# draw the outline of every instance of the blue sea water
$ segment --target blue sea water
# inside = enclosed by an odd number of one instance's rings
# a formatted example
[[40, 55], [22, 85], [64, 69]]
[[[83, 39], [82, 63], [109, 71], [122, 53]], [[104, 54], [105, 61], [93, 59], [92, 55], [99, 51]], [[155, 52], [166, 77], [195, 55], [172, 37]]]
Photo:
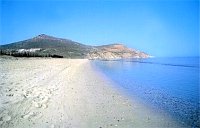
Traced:
[[154, 109], [156, 110], [160, 110], [167, 113], [175, 119], [179, 121], [184, 125], [190, 127], [199, 127], [200, 120], [199, 119], [200, 115], [199, 102], [199, 57], [191, 57], [187, 58], [182, 57], [176, 58], [160, 58], [138, 59], [132, 59], [109, 61], [94, 61], [95, 66], [103, 73], [117, 84], [115, 85], [121, 88], [129, 95], [133, 98], [137, 98]]

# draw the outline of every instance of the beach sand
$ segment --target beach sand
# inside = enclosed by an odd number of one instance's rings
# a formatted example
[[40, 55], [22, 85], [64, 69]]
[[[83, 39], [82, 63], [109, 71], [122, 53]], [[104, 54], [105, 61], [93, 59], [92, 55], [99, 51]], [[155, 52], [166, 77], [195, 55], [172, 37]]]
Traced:
[[162, 128], [171, 127], [169, 128], [181, 127], [172, 119], [152, 111], [152, 110], [136, 101], [128, 99], [128, 97], [112, 86], [113, 83], [100, 75], [93, 69], [89, 60], [83, 59], [63, 59], [41, 58], [26, 58], [0, 57], [0, 127], [3, 128], [30, 128], [28, 127], [37, 128], [108, 128], [112, 127], [127, 128]]

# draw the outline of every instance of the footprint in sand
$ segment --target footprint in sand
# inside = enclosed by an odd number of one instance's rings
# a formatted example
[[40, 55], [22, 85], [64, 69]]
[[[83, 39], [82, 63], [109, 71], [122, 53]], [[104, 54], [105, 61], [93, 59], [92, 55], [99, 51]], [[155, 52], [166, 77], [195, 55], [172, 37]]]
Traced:
[[33, 106], [37, 108], [41, 108], [41, 104], [38, 103], [33, 101], [32, 104]]
[[48, 107], [46, 103], [48, 101], [44, 102], [38, 102], [32, 101], [32, 105], [37, 108], [47, 109], [46, 108]]
[[7, 115], [3, 117], [0, 117], [0, 125], [3, 124], [3, 123], [11, 120], [11, 116]]
[[30, 112], [24, 115], [22, 115], [22, 118], [27, 119], [31, 116], [35, 114], [32, 112]]
[[42, 108], [45, 109], [48, 107], [46, 104], [42, 104]]
[[42, 117], [44, 115], [42, 113], [38, 112], [30, 112], [22, 116], [21, 117], [25, 119], [30, 119], [35, 120]]
[[26, 91], [24, 95], [26, 97], [31, 97], [32, 93], [31, 91]]
[[40, 118], [44, 115], [43, 114], [38, 112], [34, 114], [31, 118], [33, 120], [35, 120]]
[[4, 122], [9, 121], [11, 120], [11, 116], [7, 115], [8, 116], [3, 117], [3, 121], [6, 121]]

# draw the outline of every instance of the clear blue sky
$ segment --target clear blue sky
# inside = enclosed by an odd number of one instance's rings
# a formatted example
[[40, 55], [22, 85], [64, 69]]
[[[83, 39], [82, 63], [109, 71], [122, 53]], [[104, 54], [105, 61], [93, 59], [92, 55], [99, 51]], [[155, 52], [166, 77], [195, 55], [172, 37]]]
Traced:
[[90, 1], [59, 1], [37, 0], [31, 1], [26, 0], [22, 1], [16, 0], [1, 0], [0, 7], [1, 8], [0, 12], [1, 16], [0, 23], [0, 44], [6, 44], [30, 38], [42, 33], [58, 37], [66, 38], [74, 40], [84, 44], [95, 45], [114, 43], [123, 43], [129, 47], [141, 50], [155, 56], [199, 56], [199, 2], [192, 0], [179, 0], [175, 1], [171, 0], [159, 1], [160, 0], [149, 1], [151, 0], [141, 1], [97, 1], [94, 2]]

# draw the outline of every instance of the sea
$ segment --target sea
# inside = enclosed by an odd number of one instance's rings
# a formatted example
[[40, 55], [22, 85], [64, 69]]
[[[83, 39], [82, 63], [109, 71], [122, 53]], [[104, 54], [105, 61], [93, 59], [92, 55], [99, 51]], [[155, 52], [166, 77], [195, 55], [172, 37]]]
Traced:
[[196, 128], [200, 127], [200, 106], [199, 97], [200, 99], [199, 91], [199, 57], [178, 57], [160, 58], [156, 58], [140, 59], [125, 59], [117, 60], [107, 61], [97, 60], [92, 62], [98, 70], [114, 82], [116, 87], [121, 89], [128, 95], [132, 98], [137, 98], [143, 103], [149, 106], [156, 111], [166, 113], [178, 121], [182, 124], [187, 127]]

